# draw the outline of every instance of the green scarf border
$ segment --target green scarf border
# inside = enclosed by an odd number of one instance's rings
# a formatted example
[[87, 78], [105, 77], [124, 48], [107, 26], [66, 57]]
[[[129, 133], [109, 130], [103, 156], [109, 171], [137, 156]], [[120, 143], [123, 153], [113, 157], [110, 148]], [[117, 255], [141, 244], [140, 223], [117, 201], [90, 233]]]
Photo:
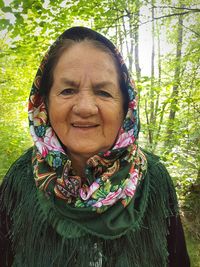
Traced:
[[[31, 158], [32, 150], [30, 150], [12, 166], [3, 183], [4, 191], [2, 195], [1, 208], [6, 208], [8, 214], [11, 218], [13, 222], [13, 227], [11, 230], [11, 237], [16, 255], [13, 267], [32, 267], [77, 266], [84, 267], [89, 266], [89, 263], [94, 264], [94, 259], [98, 258], [101, 254], [102, 266], [129, 267], [150, 267], [154, 266], [163, 267], [167, 266], [167, 257], [168, 257], [166, 236], [168, 233], [168, 224], [170, 217], [178, 213], [176, 195], [169, 174], [156, 157], [145, 153], [148, 160], [148, 171], [144, 183], [149, 179], [148, 191], [143, 213], [137, 223], [131, 224], [128, 231], [119, 237], [113, 239], [109, 238], [98, 237], [98, 233], [92, 232], [81, 224], [68, 223], [68, 220], [64, 221], [55, 211], [48, 202], [44, 205], [40, 197], [38, 198], [37, 190], [34, 183], [31, 165]], [[144, 201], [141, 195], [140, 201]], [[93, 246], [97, 243], [97, 247]]]

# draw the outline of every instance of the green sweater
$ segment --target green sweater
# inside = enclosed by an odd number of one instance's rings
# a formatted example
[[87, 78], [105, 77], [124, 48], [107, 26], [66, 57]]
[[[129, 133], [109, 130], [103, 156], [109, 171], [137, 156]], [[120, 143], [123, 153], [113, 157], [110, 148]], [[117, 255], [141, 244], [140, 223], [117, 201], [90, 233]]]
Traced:
[[[148, 161], [148, 168], [147, 173], [140, 187], [141, 194], [135, 202], [135, 206], [133, 212], [135, 215], [130, 218], [133, 222], [132, 227], [126, 231], [126, 233], [114, 239], [100, 237], [89, 229], [85, 221], [72, 221], [67, 219], [57, 212], [54, 207], [43, 194], [39, 192], [35, 185], [31, 163], [32, 149], [29, 149], [26, 153], [19, 158], [12, 166], [8, 172], [1, 186], [0, 223], [0, 256], [0, 267], [59, 267], [63, 266], [78, 267], [87, 267], [91, 266], [98, 267], [161, 267], [170, 266], [185, 267], [190, 266], [185, 244], [182, 228], [177, 211], [177, 202], [174, 188], [169, 175], [163, 165], [159, 162], [159, 158], [149, 153], [145, 153]], [[100, 227], [103, 222], [101, 217], [92, 227]], [[141, 218], [134, 224], [134, 216]], [[88, 224], [93, 224], [92, 219]]]

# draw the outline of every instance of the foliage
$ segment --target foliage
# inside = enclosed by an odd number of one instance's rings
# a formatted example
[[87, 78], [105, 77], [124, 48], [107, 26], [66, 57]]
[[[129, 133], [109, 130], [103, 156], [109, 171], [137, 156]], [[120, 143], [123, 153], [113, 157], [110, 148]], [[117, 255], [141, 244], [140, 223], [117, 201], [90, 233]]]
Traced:
[[28, 89], [30, 86], [28, 84], [30, 77], [25, 77], [22, 75], [26, 72], [29, 73], [31, 66], [27, 67], [21, 58], [17, 58], [13, 56], [7, 54], [6, 49], [7, 49], [5, 44], [3, 44], [2, 55], [2, 59], [0, 65], [0, 69], [1, 73], [0, 78], [0, 109], [1, 115], [0, 122], [0, 133], [1, 131], [0, 140], [0, 176], [2, 177], [5, 173], [8, 168], [15, 159], [20, 156], [22, 152], [26, 147], [30, 146], [30, 140], [28, 136], [27, 121], [27, 99], [29, 91]]
[[199, 267], [200, 265], [200, 245], [199, 241], [195, 239], [195, 238], [191, 236], [189, 232], [188, 233], [186, 228], [185, 230], [186, 234], [187, 246], [188, 252], [190, 256], [191, 263], [191, 267]]

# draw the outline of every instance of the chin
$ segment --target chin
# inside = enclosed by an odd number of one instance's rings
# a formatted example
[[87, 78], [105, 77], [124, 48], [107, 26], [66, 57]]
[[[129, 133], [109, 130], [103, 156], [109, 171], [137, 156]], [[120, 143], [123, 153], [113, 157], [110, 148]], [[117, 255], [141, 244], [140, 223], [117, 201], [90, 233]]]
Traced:
[[90, 148], [82, 147], [79, 146], [77, 149], [73, 149], [69, 147], [68, 148], [67, 150], [69, 154], [73, 154], [79, 156], [81, 156], [88, 159], [89, 158], [99, 153], [99, 152], [103, 152], [107, 151], [110, 147], [111, 146], [107, 147], [94, 147]]

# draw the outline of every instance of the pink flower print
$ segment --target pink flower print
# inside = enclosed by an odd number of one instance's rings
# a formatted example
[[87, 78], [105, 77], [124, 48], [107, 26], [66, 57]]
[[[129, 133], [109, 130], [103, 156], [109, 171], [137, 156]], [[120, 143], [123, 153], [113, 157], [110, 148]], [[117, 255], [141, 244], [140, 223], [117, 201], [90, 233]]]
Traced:
[[108, 151], [106, 152], [105, 152], [103, 156], [105, 157], [110, 156], [111, 152], [112, 151]]
[[95, 191], [99, 189], [100, 186], [99, 183], [95, 182], [93, 182], [90, 187], [84, 188], [82, 188], [79, 190], [80, 196], [83, 200], [88, 200]]
[[123, 190], [124, 196], [125, 197], [133, 197], [135, 193], [136, 188], [138, 181], [139, 176], [138, 174], [138, 170], [134, 169], [134, 166], [132, 166], [132, 168], [130, 170], [130, 177], [127, 181], [127, 184]]
[[117, 191], [113, 192], [111, 192], [107, 195], [105, 199], [102, 199], [95, 203], [93, 206], [98, 208], [102, 206], [110, 206], [114, 204], [116, 201], [117, 203], [117, 200], [121, 198], [122, 193], [122, 189], [120, 187]]
[[131, 177], [128, 181], [128, 182], [123, 191], [124, 194], [127, 198], [127, 196], [129, 197], [133, 197], [135, 193], [137, 183], [138, 179], [136, 179], [136, 177], [138, 178], [138, 175], [133, 178]]
[[35, 143], [41, 140], [42, 139], [38, 137], [35, 133], [34, 127], [32, 124], [30, 127], [30, 132], [34, 142]]
[[130, 180], [134, 180], [137, 184], [138, 177], [139, 179], [139, 174], [137, 169], [134, 169], [134, 171], [131, 170], [130, 173]]
[[122, 126], [119, 131], [119, 135], [120, 135], [126, 132], [124, 130]]
[[42, 156], [42, 157], [46, 157], [49, 151], [59, 151], [63, 153], [65, 153], [58, 140], [54, 132], [50, 126], [46, 131], [46, 133], [44, 139], [40, 137], [37, 136], [35, 132], [34, 127], [32, 124], [30, 127], [30, 132], [32, 136], [34, 142], [38, 150]]
[[53, 151], [59, 151], [63, 153], [65, 153], [55, 134], [52, 128], [50, 126], [46, 131], [46, 133], [44, 139], [44, 143], [48, 149], [48, 150]]
[[47, 155], [48, 153], [48, 150], [46, 146], [42, 146], [41, 144], [41, 154], [44, 159]]
[[30, 127], [30, 132], [34, 142], [38, 150], [42, 156], [42, 157], [46, 157], [46, 156], [48, 153], [48, 149], [44, 143], [42, 139], [43, 138], [38, 137], [35, 132], [34, 127], [32, 124]]
[[136, 101], [134, 100], [130, 102], [129, 103], [129, 107], [132, 111], [133, 110], [136, 108]]
[[135, 192], [135, 188], [132, 188], [126, 187], [123, 192], [124, 192], [125, 197], [131, 197], [132, 198], [134, 196]]
[[122, 134], [120, 134], [116, 143], [114, 147], [114, 149], [123, 148], [121, 147], [126, 147], [134, 143], [135, 139], [134, 135], [133, 137], [134, 130], [133, 129], [129, 130], [126, 134], [126, 132]]

